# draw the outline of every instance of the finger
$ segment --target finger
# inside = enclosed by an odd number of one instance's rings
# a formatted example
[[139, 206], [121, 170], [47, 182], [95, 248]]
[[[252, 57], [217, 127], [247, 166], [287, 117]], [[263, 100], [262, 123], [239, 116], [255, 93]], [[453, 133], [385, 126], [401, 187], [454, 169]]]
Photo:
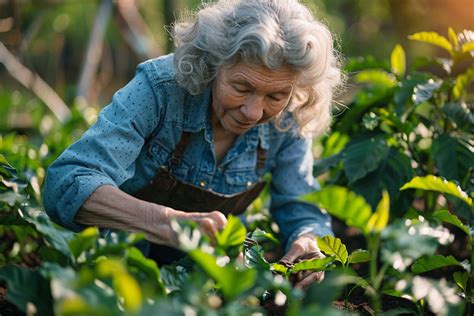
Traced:
[[218, 211], [214, 211], [210, 213], [209, 214], [209, 215], [213, 220], [215, 222], [217, 226], [216, 228], [220, 230], [221, 230], [226, 226], [228, 221], [224, 214]]
[[303, 244], [301, 243], [295, 242], [290, 249], [280, 260], [281, 263], [289, 263], [291, 264], [295, 262], [295, 260], [302, 256], [305, 252], [306, 250]]
[[199, 228], [202, 233], [205, 234], [210, 237], [213, 242], [215, 241], [215, 233], [217, 232], [217, 228], [214, 221], [211, 218], [207, 217], [205, 218], [200, 219], [196, 222], [198, 222]]
[[324, 278], [324, 271], [319, 271], [321, 272], [314, 272], [310, 274], [305, 278], [296, 284], [295, 283], [295, 288], [299, 288], [303, 289], [315, 282], [321, 282]]

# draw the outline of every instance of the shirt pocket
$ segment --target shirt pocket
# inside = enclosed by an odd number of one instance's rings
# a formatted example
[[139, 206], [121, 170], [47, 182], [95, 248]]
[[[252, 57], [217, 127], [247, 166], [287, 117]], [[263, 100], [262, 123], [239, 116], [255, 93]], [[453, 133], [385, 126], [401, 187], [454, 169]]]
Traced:
[[230, 193], [239, 193], [251, 188], [259, 179], [254, 169], [249, 169], [245, 170], [234, 170], [226, 172], [225, 177], [226, 185], [229, 187], [227, 188]]
[[165, 145], [158, 140], [154, 139], [156, 140], [151, 141], [150, 145], [149, 146], [148, 153], [151, 160], [158, 166], [167, 166], [168, 162], [171, 157], [172, 151], [169, 147]]

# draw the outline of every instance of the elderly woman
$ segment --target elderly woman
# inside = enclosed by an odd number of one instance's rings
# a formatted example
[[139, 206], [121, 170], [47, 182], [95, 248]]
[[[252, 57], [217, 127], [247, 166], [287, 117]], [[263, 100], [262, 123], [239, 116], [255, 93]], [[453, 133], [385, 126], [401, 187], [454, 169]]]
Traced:
[[[194, 18], [174, 24], [173, 35], [177, 47], [175, 53], [142, 63], [131, 82], [115, 94], [110, 104], [101, 111], [97, 122], [75, 143], [66, 150], [49, 168], [44, 189], [44, 204], [48, 213], [57, 223], [74, 231], [80, 231], [89, 225], [144, 233], [151, 243], [150, 256], [161, 265], [176, 260], [181, 254], [171, 247], [177, 244], [175, 234], [170, 226], [170, 219], [189, 219], [195, 221], [203, 232], [211, 236], [226, 225], [226, 214], [240, 214], [257, 197], [263, 186], [262, 175], [271, 172], [271, 215], [280, 228], [280, 238], [287, 252], [281, 261], [289, 263], [321, 255], [314, 237], [332, 234], [329, 217], [315, 206], [299, 201], [298, 197], [319, 187], [313, 176], [312, 137], [325, 132], [330, 124], [330, 106], [334, 89], [340, 84], [341, 76], [333, 49], [331, 34], [325, 26], [314, 19], [310, 11], [296, 0], [256, 0], [220, 1], [203, 7]], [[310, 273], [300, 276], [297, 286], [305, 286], [322, 278], [322, 274]]]

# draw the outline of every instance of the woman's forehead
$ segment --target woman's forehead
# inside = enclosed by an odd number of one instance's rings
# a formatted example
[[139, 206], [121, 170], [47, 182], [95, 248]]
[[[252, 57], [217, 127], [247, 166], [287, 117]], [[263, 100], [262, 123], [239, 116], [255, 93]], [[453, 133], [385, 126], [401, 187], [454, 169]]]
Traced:
[[245, 81], [252, 85], [262, 84], [266, 85], [270, 84], [276, 86], [289, 86], [290, 88], [296, 83], [298, 76], [298, 72], [286, 65], [274, 70], [262, 65], [250, 64], [241, 62], [228, 67], [221, 68], [221, 71], [227, 79], [237, 81]]

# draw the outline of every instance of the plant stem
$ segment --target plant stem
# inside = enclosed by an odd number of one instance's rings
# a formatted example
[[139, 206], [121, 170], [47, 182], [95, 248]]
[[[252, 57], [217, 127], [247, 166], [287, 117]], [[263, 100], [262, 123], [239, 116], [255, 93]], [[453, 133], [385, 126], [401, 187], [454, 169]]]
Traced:
[[370, 264], [369, 268], [370, 278], [370, 285], [374, 288], [374, 292], [372, 296], [372, 306], [376, 316], [381, 309], [380, 296], [378, 292], [378, 287], [381, 282], [377, 282], [378, 260], [378, 250], [380, 243], [380, 233], [375, 234], [368, 237], [369, 250], [371, 254]]

